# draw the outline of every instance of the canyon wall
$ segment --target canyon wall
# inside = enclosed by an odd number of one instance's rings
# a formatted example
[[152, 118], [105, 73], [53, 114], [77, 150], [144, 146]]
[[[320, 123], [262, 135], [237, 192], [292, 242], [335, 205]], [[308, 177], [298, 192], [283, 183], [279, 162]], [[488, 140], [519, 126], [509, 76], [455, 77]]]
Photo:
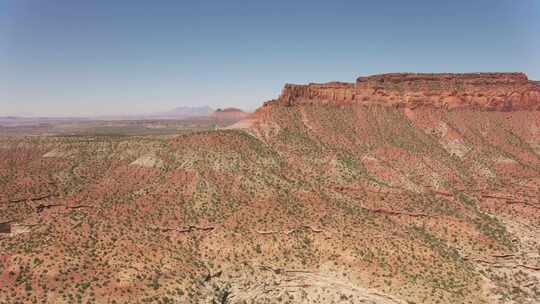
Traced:
[[331, 104], [335, 105], [356, 104], [374, 104], [399, 107], [414, 108], [424, 106], [442, 108], [465, 108], [483, 110], [505, 111], [522, 110], [540, 110], [540, 87], [537, 82], [529, 81], [524, 73], [477, 73], [455, 74], [392, 73], [357, 78], [356, 83], [333, 82], [321, 84], [312, 83], [305, 85], [286, 84], [279, 98], [265, 103], [266, 106], [278, 105], [283, 106], [292, 106], [300, 104]]

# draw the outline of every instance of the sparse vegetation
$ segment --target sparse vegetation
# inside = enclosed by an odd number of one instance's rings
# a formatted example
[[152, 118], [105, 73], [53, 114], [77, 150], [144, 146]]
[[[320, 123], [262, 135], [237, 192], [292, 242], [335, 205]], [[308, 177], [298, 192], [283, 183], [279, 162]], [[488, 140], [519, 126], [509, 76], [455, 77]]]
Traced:
[[[0, 234], [0, 273], [5, 273], [0, 289], [0, 303], [63, 301], [70, 303], [198, 303], [207, 300], [225, 304], [234, 292], [257, 302], [252, 293], [240, 291], [273, 287], [261, 301], [291, 303], [306, 301], [328, 303], [333, 300], [352, 303], [369, 295], [362, 287], [412, 303], [481, 303], [487, 300], [478, 291], [486, 278], [495, 285], [493, 290], [503, 301], [530, 302], [539, 301], [538, 281], [530, 273], [540, 262], [527, 252], [537, 253], [539, 183], [538, 156], [524, 130], [525, 119], [508, 120], [499, 112], [423, 112], [411, 121], [400, 109], [374, 106], [342, 107], [309, 105], [294, 107], [268, 107], [264, 122], [248, 130], [202, 130], [168, 136], [117, 136], [7, 137], [0, 140], [0, 222], [9, 221], [11, 232]], [[465, 155], [452, 155], [442, 143], [449, 130], [473, 148]], [[139, 166], [132, 163], [146, 154], [162, 161], [162, 166]], [[287, 273], [299, 287], [291, 287], [281, 282]], [[430, 132], [444, 121], [446, 131]], [[501, 155], [516, 162], [499, 162]], [[185, 227], [209, 227], [213, 229], [181, 229]]]

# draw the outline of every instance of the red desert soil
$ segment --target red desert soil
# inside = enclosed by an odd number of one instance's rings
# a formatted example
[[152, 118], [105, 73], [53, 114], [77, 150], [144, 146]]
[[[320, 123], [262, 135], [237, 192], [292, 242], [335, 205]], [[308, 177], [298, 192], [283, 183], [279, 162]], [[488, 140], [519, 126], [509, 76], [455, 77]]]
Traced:
[[490, 73], [486, 74], [389, 74], [357, 78], [356, 83], [286, 85], [279, 99], [268, 102], [231, 129], [189, 133], [172, 137], [142, 136], [3, 137], [0, 142], [0, 303], [447, 303], [540, 303], [540, 88], [520, 73]]

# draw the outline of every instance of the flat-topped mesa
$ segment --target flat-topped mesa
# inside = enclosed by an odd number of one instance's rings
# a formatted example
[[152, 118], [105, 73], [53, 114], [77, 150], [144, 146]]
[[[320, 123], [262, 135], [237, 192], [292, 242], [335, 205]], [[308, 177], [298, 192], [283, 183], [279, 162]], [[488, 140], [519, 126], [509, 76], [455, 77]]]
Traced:
[[311, 83], [307, 85], [302, 85], [286, 84], [279, 98], [279, 102], [286, 105], [292, 105], [299, 101], [308, 102], [311, 100], [321, 100], [318, 102], [324, 103], [327, 101], [346, 101], [354, 99], [354, 89], [355, 85], [351, 83], [335, 82], [321, 84]]
[[330, 105], [363, 104], [369, 105], [373, 104], [389, 106], [412, 108], [420, 107], [453, 108], [466, 108], [482, 110], [508, 111], [515, 110], [540, 110], [540, 86], [535, 82], [528, 80], [526, 75], [522, 73], [482, 73], [448, 74], [397, 73], [358, 77], [356, 83], [333, 82], [321, 84], [296, 85], [290, 84], [285, 85], [279, 98], [264, 105], [271, 105], [292, 106], [300, 104], [319, 104]]

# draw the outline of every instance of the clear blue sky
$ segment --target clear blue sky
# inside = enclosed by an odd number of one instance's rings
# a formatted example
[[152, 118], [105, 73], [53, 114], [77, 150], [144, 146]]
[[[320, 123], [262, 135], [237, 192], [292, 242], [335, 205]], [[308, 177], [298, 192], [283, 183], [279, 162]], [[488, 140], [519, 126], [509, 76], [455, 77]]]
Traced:
[[421, 72], [524, 71], [532, 79], [540, 79], [540, 0], [414, 1], [292, 1], [222, 1], [110, 1], [0, 0], [0, 115], [28, 114], [39, 115], [62, 115], [126, 114], [159, 111], [185, 105], [236, 106], [252, 110], [266, 100], [276, 97], [285, 82], [299, 83], [332, 81], [352, 81], [359, 75], [406, 71]]

